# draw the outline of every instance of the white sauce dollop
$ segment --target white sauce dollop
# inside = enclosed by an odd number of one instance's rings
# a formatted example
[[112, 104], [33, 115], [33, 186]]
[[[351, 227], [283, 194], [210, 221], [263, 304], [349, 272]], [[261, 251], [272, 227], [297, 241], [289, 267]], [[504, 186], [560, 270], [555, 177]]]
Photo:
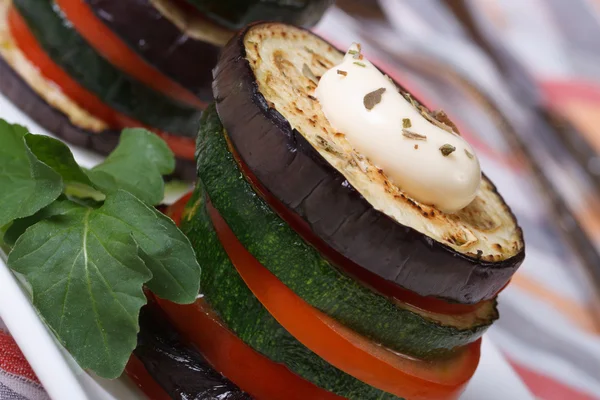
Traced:
[[[462, 137], [443, 129], [429, 121], [406, 99], [398, 91], [395, 85], [365, 58], [359, 59], [355, 58], [360, 51], [358, 44], [353, 44], [342, 63], [332, 68], [323, 75], [318, 84], [316, 95], [329, 122], [336, 131], [343, 133], [356, 151], [366, 157], [386, 174], [390, 180], [411, 198], [449, 213], [455, 212], [467, 206], [475, 197], [481, 181], [480, 165], [473, 149]], [[365, 95], [381, 88], [385, 89], [381, 96], [381, 101], [369, 110], [364, 105]], [[456, 149], [445, 156], [439, 148], [452, 146]], [[410, 120], [410, 128], [404, 128], [405, 119]], [[427, 137], [423, 140], [414, 139], [415, 134]]]

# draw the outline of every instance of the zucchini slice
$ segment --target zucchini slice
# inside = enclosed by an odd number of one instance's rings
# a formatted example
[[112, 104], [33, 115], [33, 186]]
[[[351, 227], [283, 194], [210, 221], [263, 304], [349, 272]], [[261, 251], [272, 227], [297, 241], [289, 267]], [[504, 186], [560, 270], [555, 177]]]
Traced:
[[[360, 334], [395, 351], [421, 358], [438, 358], [450, 355], [459, 347], [477, 340], [498, 316], [494, 300], [487, 301], [471, 313], [456, 318], [425, 312], [400, 304], [372, 291], [341, 272], [327, 261], [317, 250], [307, 243], [260, 198], [243, 176], [227, 146], [225, 132], [213, 105], [204, 112], [198, 139], [197, 157], [199, 176], [205, 186], [214, 206], [224, 218], [244, 247], [285, 284], [308, 303]], [[204, 265], [210, 264], [209, 260], [202, 260]], [[206, 253], [204, 249], [196, 253]]]
[[308, 26], [313, 26], [318, 22], [328, 7], [332, 5], [335, 0], [188, 0], [186, 1], [194, 6], [208, 17], [225, 26], [232, 29], [238, 29], [249, 23], [260, 20], [268, 20], [285, 22], [297, 25]]
[[424, 296], [434, 296], [461, 303], [473, 303], [492, 298], [507, 283], [524, 259], [524, 244], [521, 231], [514, 216], [491, 182], [484, 175], [481, 188], [476, 198], [468, 207], [453, 215], [443, 213], [436, 209], [416, 202], [388, 182], [384, 174], [350, 146], [343, 135], [337, 135], [326, 119], [314, 95], [315, 83], [303, 73], [306, 65], [317, 79], [342, 60], [343, 54], [322, 39], [308, 31], [281, 23], [259, 23], [245, 28], [225, 48], [216, 67], [213, 87], [219, 115], [237, 153], [263, 186], [293, 212], [306, 221], [319, 238], [351, 261], [389, 281]]
[[112, 108], [147, 125], [175, 135], [194, 137], [201, 111], [173, 100], [149, 88], [115, 68], [99, 54], [74, 30], [56, 5], [50, 0], [15, 0], [13, 3], [19, 13], [24, 19], [41, 46], [58, 66], [65, 70], [70, 76]]
[[[212, 101], [212, 69], [216, 63], [221, 46], [204, 41], [192, 39], [183, 31], [166, 17], [153, 5], [151, 0], [137, 0], [125, 2], [121, 0], [86, 0], [86, 2], [97, 17], [122, 40], [148, 63], [169, 77], [197, 95], [203, 101]], [[205, 20], [198, 28], [207, 31], [223, 28], [214, 27], [214, 23]], [[229, 36], [233, 36], [233, 32], [229, 32]]]
[[138, 335], [138, 344], [134, 352], [135, 356], [140, 360], [150, 375], [165, 391], [171, 398], [183, 400], [187, 399], [204, 400], [252, 400], [251, 396], [241, 390], [234, 384], [211, 367], [199, 352], [187, 345], [175, 330], [170, 326], [168, 321], [158, 306], [153, 304], [148, 304], [140, 311], [140, 331]]
[[273, 361], [284, 365], [301, 377], [324, 389], [349, 399], [374, 400], [390, 400], [398, 398], [366, 384], [332, 366], [303, 345], [290, 334], [276, 321], [245, 284], [226, 254], [215, 232], [205, 206], [207, 197], [201, 181], [182, 216], [181, 229], [190, 240], [196, 252], [199, 261], [203, 267], [201, 291], [206, 301], [227, 326], [231, 330], [248, 345]]

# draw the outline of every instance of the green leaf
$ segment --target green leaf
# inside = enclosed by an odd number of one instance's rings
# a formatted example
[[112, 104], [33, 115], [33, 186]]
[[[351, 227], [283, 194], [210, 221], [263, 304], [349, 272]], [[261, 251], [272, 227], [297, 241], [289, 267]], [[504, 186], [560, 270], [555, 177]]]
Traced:
[[26, 128], [16, 125], [12, 125], [0, 119], [0, 227], [16, 219], [32, 215], [55, 200], [61, 194], [63, 187], [62, 177], [45, 164], [37, 159], [27, 146], [24, 137], [28, 133]]
[[[131, 234], [131, 228], [112, 215], [115, 200], [121, 206], [128, 207], [125, 201], [118, 201], [124, 192], [119, 192], [113, 196], [108, 196], [105, 205], [96, 209], [68, 200], [55, 202], [50, 208], [56, 207], [61, 209], [47, 211], [53, 216], [30, 227], [18, 240], [9, 256], [9, 266], [25, 276], [33, 291], [33, 303], [47, 324], [82, 368], [90, 368], [102, 377], [115, 378], [121, 374], [137, 340], [139, 310], [146, 302], [141, 286], [153, 276], [138, 255], [138, 247]], [[135, 212], [136, 204], [128, 210]]]
[[5, 233], [3, 239], [6, 244], [10, 246], [13, 246], [22, 234], [31, 226], [38, 222], [56, 215], [62, 214], [70, 209], [71, 203], [66, 197], [61, 195], [55, 202], [39, 211], [31, 216], [14, 220], [12, 224], [8, 228]]
[[136, 344], [139, 310], [146, 301], [141, 288], [144, 283], [158, 296], [180, 303], [193, 303], [199, 291], [200, 269], [190, 242], [171, 220], [124, 190], [108, 195], [102, 207], [92, 201], [83, 202], [62, 197], [30, 219], [28, 227], [19, 237], [9, 255], [8, 264], [12, 269], [24, 275], [32, 288], [34, 304], [50, 328], [82, 367], [91, 369], [103, 377], [112, 378], [119, 376]]
[[67, 146], [52, 138], [29, 134], [26, 129], [0, 120], [0, 234], [4, 242], [0, 242], [3, 250], [10, 251], [8, 265], [26, 279], [31, 289], [32, 301], [46, 323], [81, 367], [89, 369], [106, 378], [115, 378], [121, 374], [137, 342], [139, 312], [146, 299], [142, 290], [145, 283], [159, 296], [180, 303], [192, 303], [197, 298], [200, 282], [200, 269], [190, 242], [171, 220], [152, 207], [163, 199], [164, 185], [162, 175], [171, 173], [174, 168], [174, 156], [163, 141], [155, 135], [142, 129], [124, 130], [119, 147], [101, 164], [89, 172], [78, 166]]
[[122, 132], [119, 145], [108, 157], [105, 161], [87, 173], [94, 184], [107, 194], [122, 189], [128, 191], [147, 204], [152, 205], [158, 204], [162, 201], [164, 193], [164, 182], [162, 176], [173, 172], [175, 165], [175, 157], [164, 141], [151, 132], [138, 128], [127, 129]]
[[144, 261], [153, 274], [152, 280], [147, 283], [148, 288], [159, 297], [167, 299], [177, 303], [191, 303], [196, 300], [200, 287], [200, 268], [191, 244], [188, 239], [179, 229], [172, 220], [155, 209], [145, 205], [128, 193], [121, 191], [103, 206], [103, 210], [117, 221], [127, 226], [141, 251], [140, 256]]
[[76, 182], [85, 185], [92, 186], [92, 183], [86, 174], [77, 163], [74, 158], [69, 147], [62, 142], [48, 136], [28, 134], [25, 138], [27, 144], [32, 153], [41, 161], [50, 167], [56, 172], [60, 174], [64, 182], [69, 183]]

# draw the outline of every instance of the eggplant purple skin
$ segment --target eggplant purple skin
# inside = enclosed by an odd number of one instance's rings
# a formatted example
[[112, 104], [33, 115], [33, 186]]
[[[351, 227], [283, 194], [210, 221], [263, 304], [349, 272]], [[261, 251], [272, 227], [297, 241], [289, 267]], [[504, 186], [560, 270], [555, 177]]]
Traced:
[[212, 92], [211, 88], [212, 78], [211, 72], [218, 59], [220, 47], [213, 44], [190, 38], [156, 9], [149, 0], [86, 0], [94, 14], [125, 43], [148, 63], [153, 66], [164, 74], [195, 94], [202, 100], [208, 102], [212, 101]]
[[141, 361], [149, 374], [164, 390], [172, 399], [187, 400], [252, 400], [251, 396], [240, 389], [230, 381], [211, 367], [199, 352], [186, 344], [170, 324], [160, 308], [153, 303], [143, 307], [140, 313], [140, 331], [138, 335], [138, 345], [134, 352], [135, 356]]
[[324, 242], [355, 263], [385, 279], [423, 296], [432, 296], [452, 302], [471, 304], [494, 297], [507, 283], [523, 261], [525, 254], [524, 248], [516, 255], [500, 262], [489, 262], [463, 255], [408, 226], [404, 226], [373, 207], [358, 191], [349, 184], [342, 174], [329, 164], [278, 111], [270, 107], [259, 89], [246, 55], [243, 36], [257, 23], [247, 27], [230, 40], [224, 49], [214, 72], [213, 90], [217, 111], [236, 151], [261, 184], [286, 206], [301, 217]]
[[[76, 146], [90, 149], [105, 155], [109, 154], [118, 144], [120, 133], [114, 130], [107, 130], [100, 132], [94, 132], [78, 127], [71, 123], [69, 117], [49, 104], [41, 97], [0, 57], [0, 92], [39, 125], [56, 136]], [[195, 161], [189, 160], [177, 159], [176, 168], [172, 176], [187, 181], [194, 181], [196, 177]]]

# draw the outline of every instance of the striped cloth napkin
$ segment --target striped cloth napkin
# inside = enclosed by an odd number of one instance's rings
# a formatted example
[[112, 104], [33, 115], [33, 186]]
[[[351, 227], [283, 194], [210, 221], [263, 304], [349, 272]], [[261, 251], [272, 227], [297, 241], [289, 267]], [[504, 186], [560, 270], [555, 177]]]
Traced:
[[[561, 229], [548, 199], [548, 192], [541, 184], [528, 161], [511, 142], [509, 130], [526, 129], [526, 116], [519, 110], [518, 103], [503, 87], [503, 82], [491, 63], [467, 38], [460, 25], [439, 0], [379, 0], [384, 13], [379, 12], [369, 1], [339, 1], [342, 8], [332, 9], [317, 31], [339, 47], [347, 47], [349, 38], [362, 43], [365, 54], [432, 108], [443, 109], [455, 119], [462, 133], [475, 147], [485, 172], [495, 183], [516, 214], [525, 233], [527, 244], [527, 260], [500, 297], [501, 318], [487, 333], [500, 348], [536, 398], [543, 400], [600, 400], [600, 338], [599, 309], [595, 289], [590, 285], [580, 259]], [[35, 400], [48, 398], [10, 336], [0, 331], [0, 399], [26, 399]], [[508, 127], [499, 121], [498, 113], [511, 116]], [[535, 5], [543, 1], [503, 2], [494, 3]], [[600, 99], [591, 112], [600, 113]], [[490, 105], [486, 98], [494, 98], [495, 104]], [[550, 4], [558, 4], [562, 0], [552, 0]], [[600, 225], [595, 232], [600, 237]]]
[[48, 396], [45, 392], [36, 376], [19, 349], [14, 340], [8, 333], [2, 321], [0, 319], [0, 400], [49, 400]]
[[[570, 222], [561, 220], [549, 199], [557, 196], [544, 185], [529, 160], [515, 144], [515, 137], [521, 138], [537, 134], [531, 123], [531, 117], [510, 92], [495, 66], [471, 40], [442, 0], [378, 0], [383, 14], [365, 13], [363, 1], [342, 1], [345, 10], [334, 9], [320, 27], [321, 33], [337, 44], [347, 44], [348, 37], [360, 41], [365, 54], [432, 108], [443, 109], [454, 118], [462, 133], [475, 147], [484, 171], [496, 185], [517, 216], [525, 234], [527, 258], [507, 289], [500, 296], [500, 319], [488, 333], [537, 398], [545, 400], [577, 400], [600, 399], [600, 304], [582, 259], [560, 225]], [[588, 192], [582, 177], [569, 173], [572, 161], [560, 153], [556, 159], [545, 158], [544, 167], [551, 168], [561, 190], [560, 196], [599, 249], [600, 225], [595, 223], [600, 207], [592, 207], [599, 199]], [[532, 16], [546, 15], [550, 11], [542, 7], [566, 5], [561, 0], [541, 1], [470, 0], [471, 3], [492, 4], [510, 10], [522, 29], [519, 35], [508, 35], [517, 47], [531, 27]], [[536, 46], [542, 50], [552, 46], [553, 35], [531, 39], [528, 57], [536, 60]], [[548, 62], [565, 65], [563, 52], [556, 57], [544, 56], [545, 67], [549, 70]], [[587, 101], [585, 113], [599, 114], [599, 100], [593, 106]], [[585, 0], [568, 2], [580, 15]], [[599, 127], [594, 124], [596, 141], [600, 136]], [[504, 19], [499, 25], [507, 28], [510, 19]], [[573, 67], [571, 79], [578, 76]], [[521, 5], [530, 11], [524, 13]]]

